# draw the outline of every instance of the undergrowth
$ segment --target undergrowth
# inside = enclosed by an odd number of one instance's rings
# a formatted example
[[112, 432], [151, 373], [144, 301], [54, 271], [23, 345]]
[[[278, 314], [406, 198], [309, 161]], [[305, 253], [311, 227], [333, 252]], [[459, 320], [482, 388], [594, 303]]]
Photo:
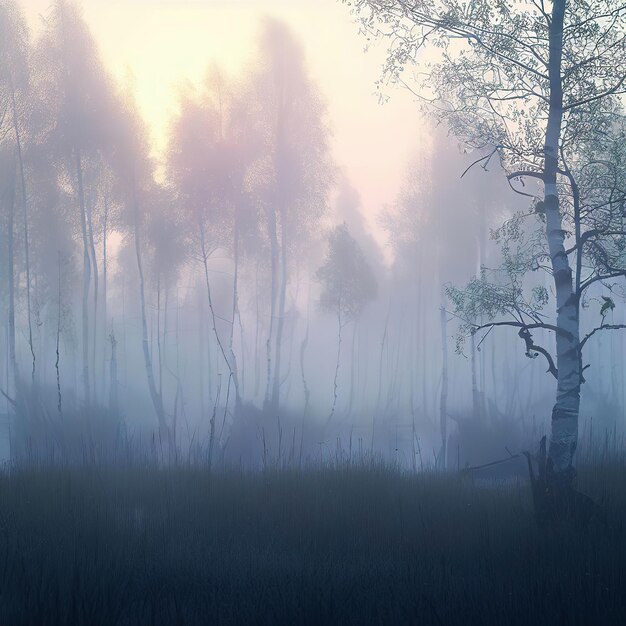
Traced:
[[535, 525], [528, 485], [487, 486], [456, 474], [404, 473], [379, 465], [256, 472], [228, 471], [210, 473], [201, 468], [136, 467], [121, 469], [97, 467], [14, 469], [0, 475], [0, 624], [49, 625], [291, 624], [554, 625], [623, 624], [626, 613], [626, 544], [622, 530], [626, 512], [626, 464], [618, 460], [581, 468], [579, 486], [603, 504], [610, 521], [609, 528], [593, 526], [583, 534], [567, 526], [540, 531]]

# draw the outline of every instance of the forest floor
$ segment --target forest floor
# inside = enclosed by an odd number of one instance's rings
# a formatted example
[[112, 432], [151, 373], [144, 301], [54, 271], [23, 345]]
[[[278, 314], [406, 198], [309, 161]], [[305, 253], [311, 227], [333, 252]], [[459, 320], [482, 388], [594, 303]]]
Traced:
[[290, 471], [208, 473], [200, 469], [77, 469], [15, 470], [0, 475], [0, 624], [65, 625], [321, 624], [520, 625], [618, 625], [626, 622], [626, 463], [607, 463], [580, 469], [579, 487], [604, 505], [610, 527], [593, 526], [583, 532], [567, 526], [541, 531], [535, 526], [528, 484], [483, 488], [458, 475], [406, 474], [379, 466]]

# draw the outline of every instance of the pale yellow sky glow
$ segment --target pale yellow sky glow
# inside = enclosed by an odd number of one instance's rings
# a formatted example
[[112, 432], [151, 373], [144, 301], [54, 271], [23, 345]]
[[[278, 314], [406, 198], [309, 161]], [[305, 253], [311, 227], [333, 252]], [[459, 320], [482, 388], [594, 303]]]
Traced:
[[[417, 106], [407, 91], [393, 91], [389, 102], [381, 106], [374, 92], [384, 58], [383, 46], [376, 44], [364, 54], [365, 39], [360, 35], [347, 7], [334, 0], [84, 0], [80, 3], [107, 65], [118, 79], [125, 80], [132, 76], [141, 110], [150, 127], [156, 151], [162, 150], [165, 142], [167, 123], [176, 107], [177, 85], [186, 80], [201, 81], [210, 63], [216, 62], [227, 72], [236, 76], [253, 60], [259, 21], [264, 16], [276, 17], [287, 23], [301, 40], [312, 75], [326, 99], [333, 136], [332, 145], [336, 161], [360, 192], [370, 228], [381, 241], [375, 217], [382, 206], [394, 199], [402, 180], [409, 157], [419, 144], [421, 123]], [[50, 0], [21, 0], [35, 31], [50, 4]]]

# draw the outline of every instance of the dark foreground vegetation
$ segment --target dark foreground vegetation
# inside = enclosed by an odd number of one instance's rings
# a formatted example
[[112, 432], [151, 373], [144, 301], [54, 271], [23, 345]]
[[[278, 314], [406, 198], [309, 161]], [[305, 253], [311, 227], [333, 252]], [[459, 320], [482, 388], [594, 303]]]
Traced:
[[618, 460], [580, 468], [579, 486], [603, 505], [609, 525], [593, 524], [583, 531], [567, 524], [540, 530], [535, 526], [529, 484], [500, 485], [479, 481], [470, 475], [404, 474], [382, 466], [327, 468], [303, 471], [223, 472], [213, 474], [194, 468], [63, 468], [9, 471], [0, 477], [0, 624], [103, 624], [417, 624], [452, 625], [623, 624], [626, 613], [626, 544], [622, 530], [626, 514], [626, 462]]

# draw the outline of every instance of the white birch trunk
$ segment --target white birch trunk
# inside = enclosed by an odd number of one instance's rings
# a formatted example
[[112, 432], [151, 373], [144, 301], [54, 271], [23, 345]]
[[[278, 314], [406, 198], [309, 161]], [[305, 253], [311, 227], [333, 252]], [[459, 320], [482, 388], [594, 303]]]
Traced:
[[28, 329], [28, 338], [32, 361], [32, 366], [31, 375], [33, 386], [35, 382], [36, 366], [36, 359], [33, 342], [31, 299], [31, 280], [29, 239], [28, 216], [26, 188], [26, 182], [22, 151], [22, 146], [15, 94], [15, 89], [10, 81], [13, 124], [15, 138], [20, 179], [20, 188], [23, 217], [25, 262]]
[[89, 331], [88, 308], [88, 300], [91, 270], [85, 205], [83, 178], [81, 155], [80, 151], [77, 147], [75, 150], [75, 161], [77, 181], [83, 245], [83, 282], [82, 305], [82, 359], [84, 400], [86, 405], [90, 406], [91, 400], [89, 370]]
[[557, 327], [556, 344], [558, 377], [557, 384], [557, 395], [552, 414], [549, 455], [556, 473], [562, 472], [571, 466], [573, 454], [577, 443], [581, 377], [581, 364], [579, 348], [579, 299], [573, 287], [572, 272], [564, 245], [565, 234], [560, 211], [557, 187], [557, 175], [559, 146], [563, 114], [563, 101], [561, 67], [563, 48], [563, 25], [566, 8], [566, 0], [554, 0], [553, 4], [549, 46], [549, 75], [550, 85], [549, 114], [546, 132], [544, 152], [544, 198], [546, 218], [546, 230], [556, 294]]
[[442, 354], [442, 379], [440, 397], [440, 431], [442, 443], [441, 455], [439, 460], [439, 464], [442, 469], [446, 469], [447, 465], [447, 412], [448, 390], [448, 361], [447, 338], [447, 316], [445, 307], [442, 303], [440, 310], [441, 342]]
[[172, 434], [168, 426], [163, 405], [162, 397], [157, 389], [156, 385], [148, 335], [145, 298], [145, 292], [143, 266], [142, 262], [138, 203], [134, 188], [132, 201], [133, 205], [135, 252], [139, 278], [140, 297], [142, 329], [142, 342], [145, 368], [150, 395], [157, 418], [160, 432], [166, 436], [167, 441], [170, 446], [173, 444]]
[[[232, 311], [229, 341], [229, 352], [231, 360], [231, 366], [235, 391], [235, 410], [237, 411], [241, 405], [242, 400], [239, 379], [239, 373], [236, 355], [234, 349], [234, 332], [237, 316], [239, 316], [239, 322], [241, 327], [241, 319], [239, 315], [238, 288], [239, 260], [239, 228], [237, 215], [235, 215], [233, 232], [233, 261], [234, 265], [233, 280], [233, 290]], [[243, 354], [243, 342], [241, 348]]]
[[8, 210], [7, 239], [8, 273], [9, 306], [8, 315], [8, 349], [10, 366], [9, 369], [13, 379], [14, 391], [17, 387], [19, 379], [19, 374], [16, 351], [15, 305], [15, 272], [14, 265], [15, 261], [14, 250], [14, 223], [15, 201], [15, 180], [14, 171], [11, 174], [11, 179], [9, 183], [9, 191], [6, 195], [6, 199]]
[[271, 398], [271, 376], [272, 364], [271, 353], [273, 332], [276, 314], [276, 310], [278, 285], [278, 246], [276, 216], [275, 210], [271, 208], [268, 223], [271, 248], [271, 290], [270, 319], [267, 339], [266, 342], [266, 358], [267, 362], [266, 377], [266, 388], [264, 406], [266, 408], [270, 406]]

